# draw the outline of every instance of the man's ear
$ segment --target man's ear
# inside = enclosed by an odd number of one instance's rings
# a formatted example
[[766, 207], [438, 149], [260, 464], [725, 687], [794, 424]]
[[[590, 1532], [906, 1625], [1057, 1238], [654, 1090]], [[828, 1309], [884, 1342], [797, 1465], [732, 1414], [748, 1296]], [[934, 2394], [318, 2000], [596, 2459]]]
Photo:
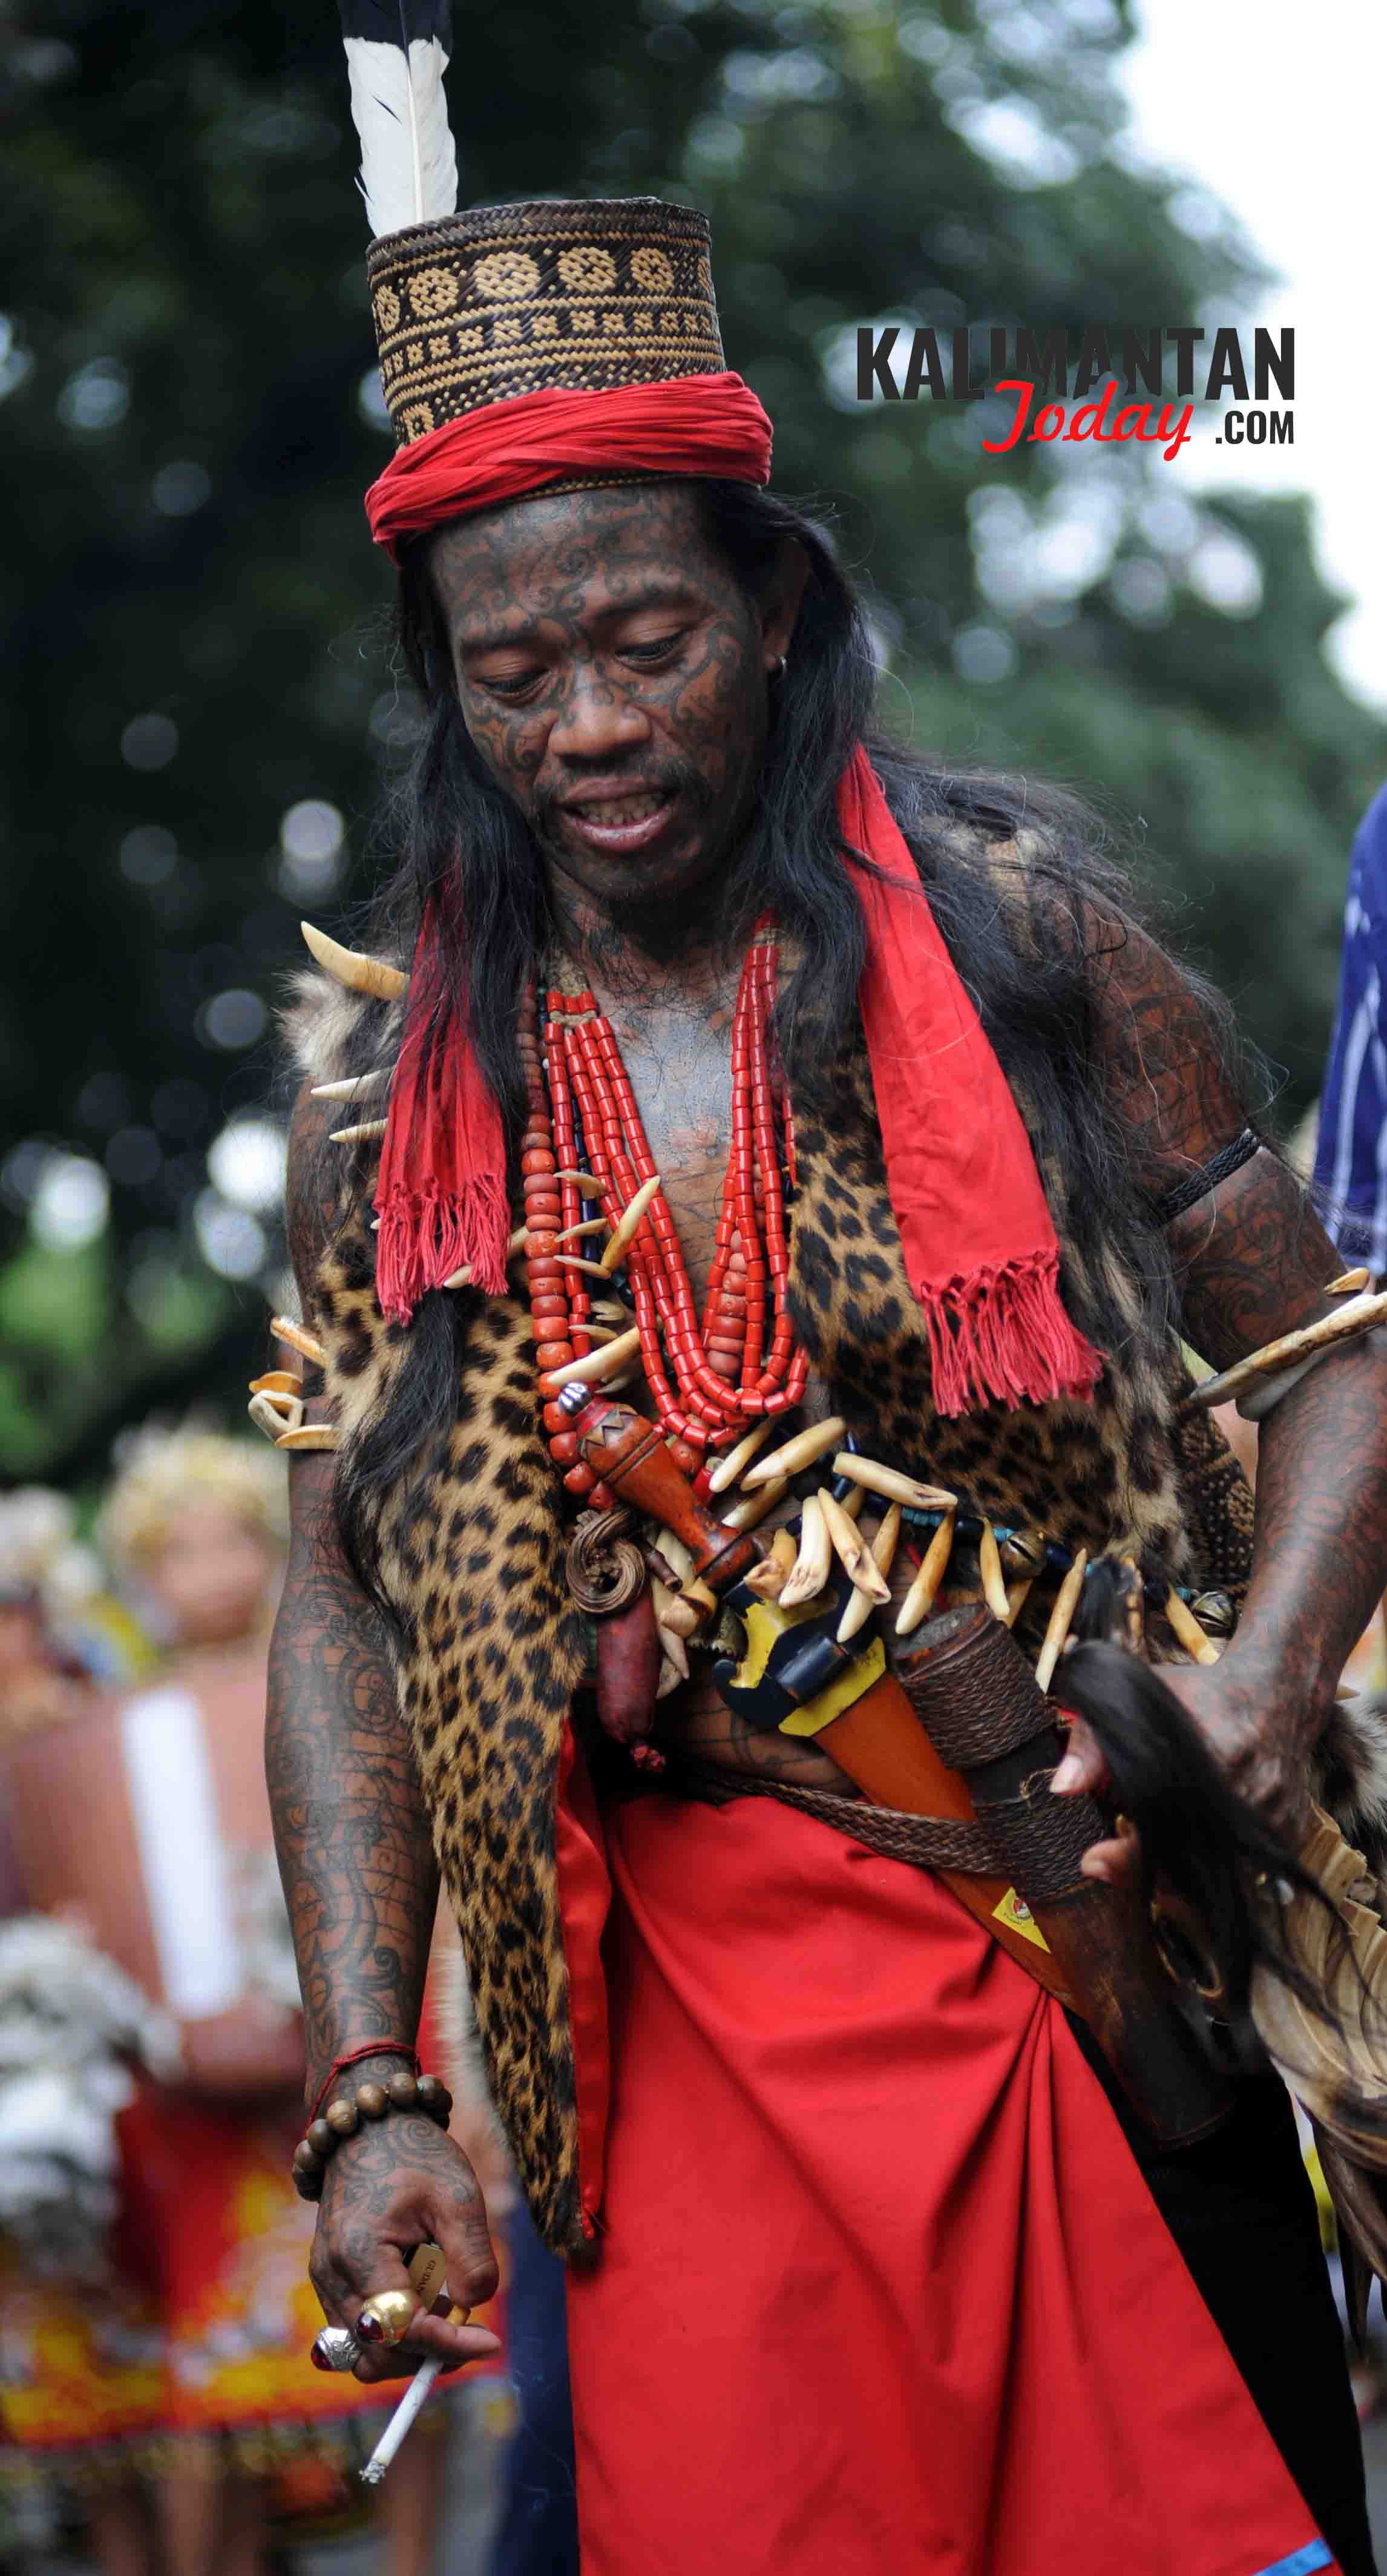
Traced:
[[797, 539], [788, 536], [782, 542], [773, 578], [762, 611], [764, 663], [768, 671], [777, 668], [789, 653], [809, 573], [808, 557]]

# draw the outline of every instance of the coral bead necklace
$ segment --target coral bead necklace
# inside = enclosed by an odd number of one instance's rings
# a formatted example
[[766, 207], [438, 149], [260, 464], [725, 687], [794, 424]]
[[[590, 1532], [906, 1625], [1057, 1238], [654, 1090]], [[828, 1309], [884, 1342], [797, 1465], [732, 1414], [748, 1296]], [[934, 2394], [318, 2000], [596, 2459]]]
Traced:
[[[598, 1196], [614, 1243], [624, 1213], [641, 1199], [636, 1225], [622, 1251], [646, 1381], [676, 1462], [706, 1492], [708, 1453], [724, 1450], [762, 1419], [792, 1409], [802, 1397], [809, 1364], [788, 1312], [789, 1257], [786, 1196], [794, 1181], [793, 1121], [788, 1096], [773, 1064], [772, 1020], [777, 992], [774, 926], [758, 922], [741, 975], [733, 1019], [731, 1145], [703, 1314], [697, 1314], [686, 1266], [614, 1032], [591, 992], [549, 993], [542, 1032], [533, 991], [522, 1012], [520, 1044], [529, 1104], [521, 1160], [532, 1313], [540, 1372], [551, 1378], [593, 1348], [592, 1271], [573, 1246], [585, 1236], [584, 1200]], [[611, 1499], [581, 1458], [568, 1419], [552, 1401], [543, 1414], [553, 1456], [569, 1492], [604, 1509]]]

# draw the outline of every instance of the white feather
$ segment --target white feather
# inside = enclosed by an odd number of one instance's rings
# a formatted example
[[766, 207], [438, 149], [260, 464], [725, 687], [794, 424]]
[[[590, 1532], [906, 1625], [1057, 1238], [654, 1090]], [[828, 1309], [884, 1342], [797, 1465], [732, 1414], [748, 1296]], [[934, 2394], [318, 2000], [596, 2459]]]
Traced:
[[455, 213], [458, 189], [456, 150], [449, 124], [443, 77], [448, 57], [437, 37], [412, 41], [407, 52], [400, 45], [360, 38], [345, 39], [352, 113], [363, 155], [359, 181], [373, 238]]

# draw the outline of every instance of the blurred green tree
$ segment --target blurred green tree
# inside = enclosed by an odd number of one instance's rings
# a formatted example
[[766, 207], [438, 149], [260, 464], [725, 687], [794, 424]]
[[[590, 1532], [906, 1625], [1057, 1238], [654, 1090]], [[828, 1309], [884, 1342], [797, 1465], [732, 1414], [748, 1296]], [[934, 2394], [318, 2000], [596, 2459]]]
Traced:
[[[236, 1411], [278, 1272], [271, 1011], [306, 913], [331, 919], [363, 888], [377, 771], [410, 723], [389, 659], [389, 579], [366, 541], [358, 496], [383, 461], [342, 61], [332, 13], [220, 0], [47, 0], [44, 9], [4, 8], [6, 184], [0, 218], [10, 309], [0, 339], [0, 458], [12, 509], [3, 573], [8, 1008], [0, 1032], [9, 1264], [0, 1274], [0, 1437], [15, 1472], [93, 1475], [121, 1421], [198, 1399]], [[1113, 67], [1132, 30], [1125, 0], [641, 0], [617, 21], [567, 0], [501, 10], [459, 14], [451, 93], [466, 198], [649, 191], [699, 201], [714, 219], [725, 342], [777, 420], [777, 480], [836, 509], [847, 559], [873, 582], [896, 720], [951, 761], [1035, 764], [1139, 821], [1142, 864], [1191, 906], [1191, 927], [1304, 1100], [1314, 1088], [1332, 991], [1345, 853], [1355, 818], [1387, 765], [1387, 733], [1337, 686], [1320, 647], [1340, 604], [1316, 578], [1301, 504], [1185, 500], [1179, 469], [1079, 449], [1080, 471], [1036, 447], [985, 457], [981, 408], [860, 406], [851, 396], [852, 327], [870, 318], [1046, 324], [1237, 315], [1259, 272], [1219, 208], [1133, 160]]]

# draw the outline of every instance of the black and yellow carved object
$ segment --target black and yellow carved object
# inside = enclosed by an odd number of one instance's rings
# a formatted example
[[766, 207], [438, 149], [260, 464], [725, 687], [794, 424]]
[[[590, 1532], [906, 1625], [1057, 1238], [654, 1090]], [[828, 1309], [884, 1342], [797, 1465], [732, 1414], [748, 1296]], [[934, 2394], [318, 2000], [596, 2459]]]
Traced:
[[837, 1573], [811, 1603], [786, 1610], [778, 1601], [759, 1597], [743, 1582], [725, 1596], [725, 1605], [738, 1616], [746, 1632], [746, 1649], [740, 1660], [724, 1656], [714, 1665], [714, 1679], [727, 1706], [754, 1726], [812, 1739], [860, 1698], [887, 1669], [881, 1636], [861, 1630], [848, 1646], [838, 1642], [835, 1634], [854, 1587], [845, 1573]]

